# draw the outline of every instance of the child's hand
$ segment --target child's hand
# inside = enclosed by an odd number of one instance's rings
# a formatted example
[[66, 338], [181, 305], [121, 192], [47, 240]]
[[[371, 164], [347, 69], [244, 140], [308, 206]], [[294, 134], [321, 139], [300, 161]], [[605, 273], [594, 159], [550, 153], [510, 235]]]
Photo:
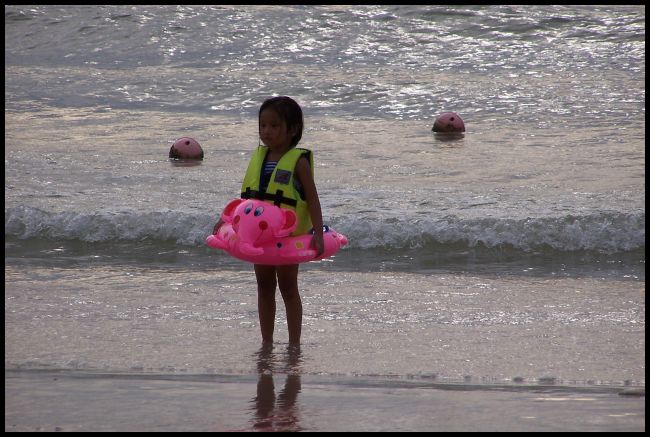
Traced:
[[316, 251], [316, 255], [315, 258], [317, 258], [321, 256], [324, 252], [324, 241], [322, 232], [320, 233], [314, 233], [314, 234], [310, 243], [310, 248]]

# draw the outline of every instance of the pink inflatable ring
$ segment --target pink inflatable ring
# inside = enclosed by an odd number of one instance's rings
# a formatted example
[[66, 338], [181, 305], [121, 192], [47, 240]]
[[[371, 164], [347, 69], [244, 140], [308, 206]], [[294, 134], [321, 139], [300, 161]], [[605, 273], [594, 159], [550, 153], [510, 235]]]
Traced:
[[204, 153], [199, 143], [195, 139], [187, 137], [183, 137], [178, 139], [177, 139], [171, 147], [169, 153], [169, 158], [176, 159], [183, 159], [202, 160], [204, 157]]
[[296, 236], [290, 236], [297, 224], [296, 214], [292, 210], [280, 208], [272, 204], [263, 201], [251, 199], [234, 199], [228, 203], [221, 216], [224, 223], [215, 234], [206, 237], [206, 244], [210, 247], [224, 250], [232, 256], [238, 259], [256, 264], [271, 265], [280, 265], [295, 264], [318, 260], [331, 256], [348, 243], [347, 238], [328, 227], [324, 226], [324, 253], [317, 258], [315, 250], [310, 248], [312, 233]]

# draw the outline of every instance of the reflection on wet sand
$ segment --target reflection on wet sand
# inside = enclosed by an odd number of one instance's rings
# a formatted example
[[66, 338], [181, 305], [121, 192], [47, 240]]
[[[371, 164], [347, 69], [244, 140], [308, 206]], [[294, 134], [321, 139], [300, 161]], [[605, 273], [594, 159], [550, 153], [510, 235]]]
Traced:
[[[301, 390], [300, 371], [300, 365], [302, 361], [300, 346], [288, 346], [284, 353], [275, 353], [272, 344], [264, 344], [255, 354], [258, 372], [258, 379], [256, 396], [251, 400], [253, 415], [253, 428], [260, 431], [301, 431], [302, 429], [299, 423], [299, 405], [296, 400]], [[274, 373], [286, 375], [284, 387], [276, 397], [275, 388]]]

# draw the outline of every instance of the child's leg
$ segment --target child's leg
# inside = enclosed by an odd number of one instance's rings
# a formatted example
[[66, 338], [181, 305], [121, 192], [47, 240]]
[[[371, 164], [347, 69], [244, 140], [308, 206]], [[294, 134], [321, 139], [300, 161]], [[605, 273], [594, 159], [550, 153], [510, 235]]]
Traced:
[[289, 343], [295, 345], [300, 344], [302, 317], [302, 305], [298, 287], [298, 274], [299, 264], [291, 265], [277, 266], [277, 276], [280, 289], [286, 308], [287, 320], [289, 335]]
[[262, 340], [265, 343], [273, 343], [274, 324], [276, 309], [275, 297], [276, 283], [276, 271], [274, 266], [260, 265], [254, 265], [258, 288], [258, 310]]

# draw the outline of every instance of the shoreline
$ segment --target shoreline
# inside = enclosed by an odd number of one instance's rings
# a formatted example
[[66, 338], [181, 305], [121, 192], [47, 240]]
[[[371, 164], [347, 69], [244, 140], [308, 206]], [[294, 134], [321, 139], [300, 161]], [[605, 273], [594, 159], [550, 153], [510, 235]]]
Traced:
[[645, 427], [645, 389], [631, 387], [510, 384], [457, 383], [375, 377], [357, 377], [314, 375], [302, 375], [298, 372], [265, 372], [237, 375], [212, 375], [117, 372], [101, 372], [82, 370], [33, 370], [5, 369], [5, 431], [249, 431], [262, 430], [285, 431], [609, 431], [643, 431]]
[[550, 390], [556, 392], [562, 392], [616, 394], [623, 396], [645, 396], [645, 381], [629, 380], [620, 381], [568, 380], [553, 377], [525, 378], [516, 376], [511, 378], [501, 378], [485, 376], [481, 377], [467, 375], [463, 377], [442, 376], [434, 373], [407, 374], [403, 375], [396, 374], [328, 373], [321, 372], [315, 373], [304, 372], [298, 368], [275, 369], [271, 367], [262, 369], [257, 373], [253, 371], [195, 373], [191, 370], [183, 369], [148, 369], [138, 368], [128, 369], [70, 368], [45, 366], [41, 367], [15, 366], [5, 363], [5, 378], [13, 376], [60, 376], [78, 379], [132, 379], [206, 383], [251, 382], [261, 374], [270, 375], [296, 375], [313, 383], [328, 385], [332, 384], [354, 387], [423, 388], [442, 390], [524, 391]]

